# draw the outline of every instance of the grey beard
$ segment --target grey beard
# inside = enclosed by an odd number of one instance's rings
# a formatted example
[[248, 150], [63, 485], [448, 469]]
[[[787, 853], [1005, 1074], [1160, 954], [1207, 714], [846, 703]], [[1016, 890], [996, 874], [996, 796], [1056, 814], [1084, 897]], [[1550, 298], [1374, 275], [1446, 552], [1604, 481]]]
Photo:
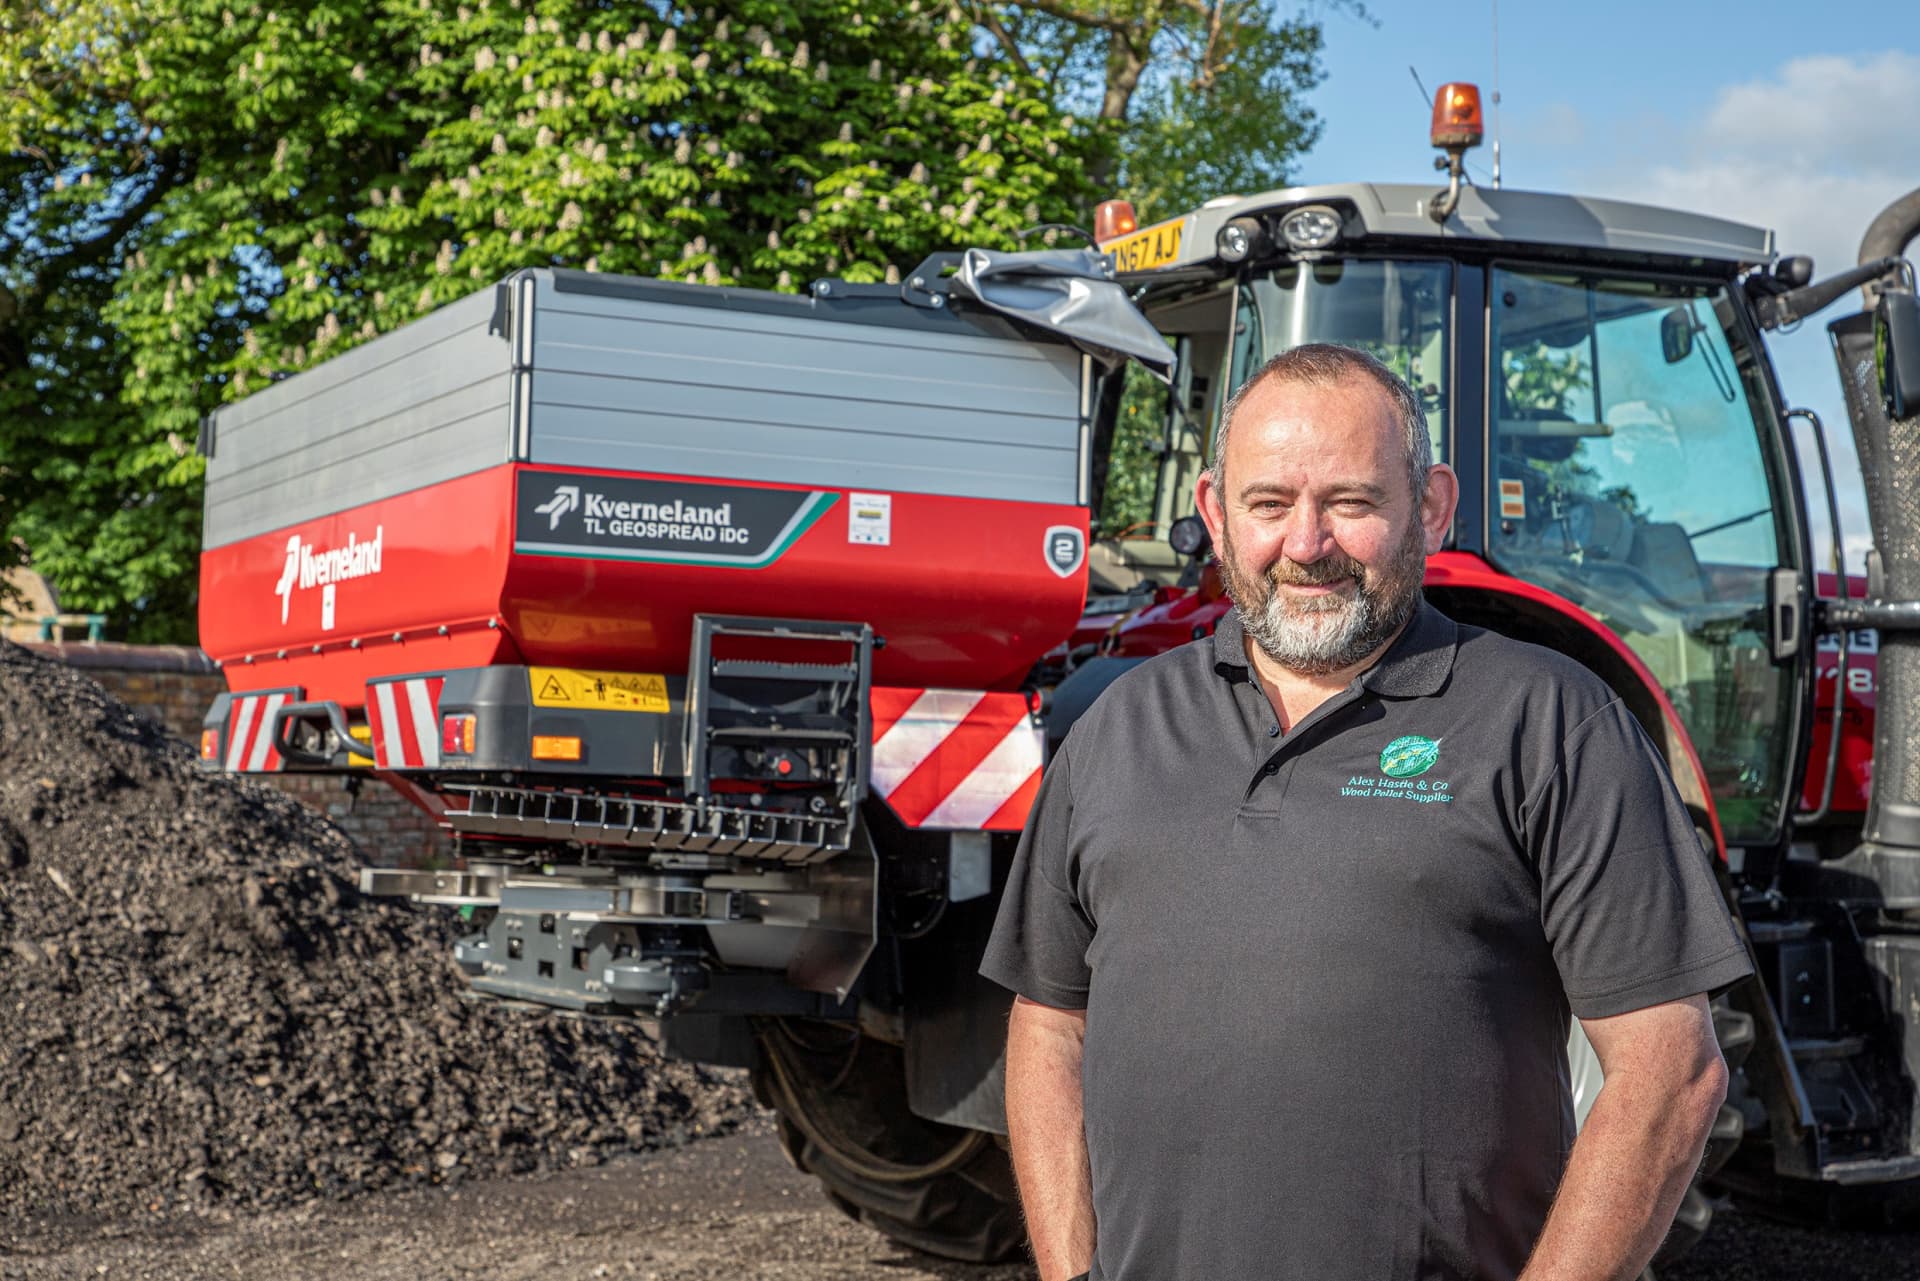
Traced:
[[1291, 612], [1278, 591], [1270, 591], [1262, 607], [1254, 610], [1235, 604], [1247, 635], [1279, 666], [1305, 676], [1325, 676], [1355, 665], [1373, 654], [1408, 620], [1420, 597], [1417, 589], [1395, 602], [1381, 602], [1374, 594], [1363, 591], [1332, 609], [1310, 609]]
[[1355, 665], [1372, 655], [1405, 624], [1419, 604], [1425, 559], [1422, 530], [1416, 523], [1402, 549], [1401, 558], [1381, 581], [1363, 572], [1351, 601], [1332, 597], [1289, 603], [1269, 579], [1248, 583], [1239, 573], [1230, 540], [1223, 547], [1222, 565], [1229, 590], [1246, 633], [1279, 667], [1306, 676], [1325, 676]]

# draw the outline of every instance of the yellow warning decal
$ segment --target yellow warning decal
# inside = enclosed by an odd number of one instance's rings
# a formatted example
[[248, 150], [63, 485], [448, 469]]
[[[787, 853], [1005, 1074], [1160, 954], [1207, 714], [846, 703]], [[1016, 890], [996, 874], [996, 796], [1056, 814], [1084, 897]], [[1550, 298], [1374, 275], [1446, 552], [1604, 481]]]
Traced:
[[665, 677], [660, 675], [538, 667], [529, 668], [533, 703], [542, 707], [663, 714], [671, 710]]

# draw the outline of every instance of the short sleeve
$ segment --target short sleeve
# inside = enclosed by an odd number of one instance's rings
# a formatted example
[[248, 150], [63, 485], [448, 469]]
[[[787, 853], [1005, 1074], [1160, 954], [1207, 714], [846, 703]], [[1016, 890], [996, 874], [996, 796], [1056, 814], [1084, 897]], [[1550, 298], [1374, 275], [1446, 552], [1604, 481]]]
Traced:
[[980, 971], [983, 976], [1038, 1003], [1062, 1009], [1085, 1009], [1092, 974], [1086, 956], [1094, 934], [1094, 924], [1070, 889], [1072, 788], [1067, 748], [1063, 748], [1046, 769], [1016, 853]]
[[1578, 724], [1563, 742], [1559, 768], [1527, 801], [1523, 812], [1527, 841], [1540, 873], [1542, 921], [1573, 1013], [1580, 1018], [1606, 1017], [1722, 988], [1751, 972], [1749, 960], [1689, 815], [1652, 743], [1617, 698]]

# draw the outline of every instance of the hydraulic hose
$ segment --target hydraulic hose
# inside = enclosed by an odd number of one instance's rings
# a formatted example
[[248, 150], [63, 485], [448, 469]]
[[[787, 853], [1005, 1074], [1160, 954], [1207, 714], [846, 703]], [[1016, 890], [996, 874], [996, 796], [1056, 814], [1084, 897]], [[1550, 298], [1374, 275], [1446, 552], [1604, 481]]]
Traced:
[[[1877, 215], [1864, 234], [1857, 261], [1863, 264], [1886, 258], [1902, 257], [1906, 247], [1920, 232], [1920, 189], [1916, 189], [1891, 203]], [[1871, 310], [1879, 299], [1877, 284], [1869, 283], [1863, 287], [1864, 305]]]

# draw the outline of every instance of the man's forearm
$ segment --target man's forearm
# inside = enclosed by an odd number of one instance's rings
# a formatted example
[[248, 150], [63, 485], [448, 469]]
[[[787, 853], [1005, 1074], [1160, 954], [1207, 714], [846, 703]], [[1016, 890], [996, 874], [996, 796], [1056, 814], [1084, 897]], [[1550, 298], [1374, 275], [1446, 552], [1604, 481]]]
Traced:
[[1713, 1120], [1725, 1095], [1726, 1071], [1717, 1053], [1676, 1093], [1670, 1083], [1628, 1073], [1608, 1075], [1574, 1147], [1556, 1201], [1521, 1281], [1628, 1281], [1640, 1275], [1667, 1232], [1702, 1155]]
[[1084, 1013], [1038, 1006], [1023, 999], [1017, 1000], [1009, 1024], [1006, 1083], [1006, 1107], [1013, 1161], [1030, 1238], [1042, 1281], [1063, 1281], [1088, 1270], [1092, 1261], [1095, 1228], [1089, 1166], [1084, 1132], [1081, 1065]]

